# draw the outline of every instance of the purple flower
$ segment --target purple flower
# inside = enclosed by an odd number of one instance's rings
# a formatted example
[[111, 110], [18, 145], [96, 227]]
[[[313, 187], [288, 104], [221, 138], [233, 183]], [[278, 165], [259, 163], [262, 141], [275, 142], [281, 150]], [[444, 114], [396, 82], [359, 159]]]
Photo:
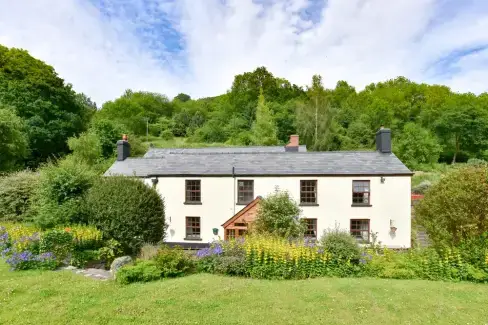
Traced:
[[11, 248], [4, 248], [6, 249], [2, 250], [1, 255], [2, 258], [4, 258], [11, 252]]
[[213, 249], [213, 251], [212, 249], [213, 254], [219, 255], [223, 253], [223, 249], [221, 245], [216, 245]]
[[200, 258], [202, 258], [210, 255], [210, 247], [206, 248], [204, 248], [197, 251], [196, 256]]

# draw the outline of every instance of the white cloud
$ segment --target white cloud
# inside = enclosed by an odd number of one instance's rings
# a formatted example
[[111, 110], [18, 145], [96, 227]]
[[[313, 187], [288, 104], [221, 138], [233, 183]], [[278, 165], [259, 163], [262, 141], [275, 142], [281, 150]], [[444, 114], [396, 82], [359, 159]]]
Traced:
[[[105, 0], [105, 10], [111, 14], [110, 20], [92, 5], [76, 0], [45, 0], [41, 6], [40, 1], [15, 0], [0, 0], [0, 44], [28, 49], [31, 54], [54, 66], [61, 76], [73, 84], [76, 90], [84, 92], [99, 103], [117, 97], [127, 88], [148, 90], [162, 92], [171, 97], [182, 91], [196, 97], [220, 94], [230, 87], [234, 75], [264, 65], [273, 73], [301, 85], [308, 84], [313, 74], [318, 73], [322, 75], [327, 86], [333, 87], [338, 80], [345, 80], [359, 88], [371, 83], [403, 75], [416, 81], [444, 83], [459, 91], [483, 92], [488, 90], [488, 78], [487, 51], [482, 51], [457, 59], [451, 54], [488, 45], [488, 7], [483, 0], [454, 1], [450, 0], [329, 0], [315, 16], [322, 19], [314, 24], [300, 13], [315, 0], [252, 1], [248, 0], [165, 0]], [[162, 45], [170, 31], [162, 26], [168, 18], [183, 37], [184, 50], [175, 55]], [[447, 65], [455, 74], [445, 74], [436, 62], [447, 57], [451, 60]]]

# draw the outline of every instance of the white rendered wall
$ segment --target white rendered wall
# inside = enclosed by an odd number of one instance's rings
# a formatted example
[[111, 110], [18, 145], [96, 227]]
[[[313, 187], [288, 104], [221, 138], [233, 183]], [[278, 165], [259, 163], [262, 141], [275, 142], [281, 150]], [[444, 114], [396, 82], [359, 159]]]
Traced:
[[[298, 203], [300, 196], [300, 180], [317, 180], [317, 199], [318, 206], [302, 206], [302, 217], [309, 218], [316, 218], [319, 237], [325, 229], [338, 227], [342, 229], [349, 230], [351, 219], [370, 219], [370, 230], [378, 233], [378, 239], [382, 244], [393, 248], [410, 247], [411, 227], [411, 178], [407, 176], [385, 176], [385, 182], [381, 184], [380, 177], [374, 177], [235, 177], [206, 177], [196, 178], [174, 177], [160, 177], [156, 188], [165, 201], [168, 228], [166, 240], [170, 242], [185, 242], [185, 216], [195, 216], [201, 218], [201, 240], [196, 242], [206, 243], [223, 236], [223, 229], [221, 225], [245, 206], [235, 204], [237, 200], [237, 180], [244, 179], [254, 179], [254, 197], [260, 195], [264, 197], [274, 192], [276, 185], [281, 190], [287, 190]], [[371, 207], [352, 207], [352, 180], [370, 180], [370, 201]], [[185, 179], [201, 179], [201, 205], [185, 205]], [[390, 220], [394, 220], [397, 230], [394, 234], [390, 233]], [[219, 228], [218, 236], [213, 235], [212, 228]], [[151, 179], [146, 179], [146, 184], [151, 184]]]

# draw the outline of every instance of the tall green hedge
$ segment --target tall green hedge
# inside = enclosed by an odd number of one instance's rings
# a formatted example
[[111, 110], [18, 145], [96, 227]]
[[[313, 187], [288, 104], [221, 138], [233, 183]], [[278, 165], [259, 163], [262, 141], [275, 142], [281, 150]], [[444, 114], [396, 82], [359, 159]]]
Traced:
[[136, 254], [144, 242], [157, 243], [164, 239], [166, 229], [164, 203], [156, 190], [148, 186], [138, 179], [119, 176], [115, 177], [103, 177], [96, 181], [89, 191], [85, 201], [87, 215], [89, 223], [93, 224], [103, 231], [104, 235], [117, 240], [122, 244], [125, 254]]

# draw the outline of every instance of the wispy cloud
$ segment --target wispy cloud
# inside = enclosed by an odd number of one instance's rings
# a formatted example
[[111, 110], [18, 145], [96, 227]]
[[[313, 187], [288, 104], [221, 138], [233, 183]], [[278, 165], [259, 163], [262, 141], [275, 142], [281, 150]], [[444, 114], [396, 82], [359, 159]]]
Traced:
[[48, 0], [41, 2], [0, 0], [0, 43], [27, 49], [35, 56], [53, 65], [63, 78], [72, 83], [77, 91], [83, 91], [100, 103], [118, 96], [127, 88], [157, 91], [172, 96], [184, 91], [195, 97], [217, 95], [230, 87], [234, 75], [264, 65], [275, 74], [301, 85], [307, 84], [315, 73], [322, 74], [327, 86], [333, 87], [338, 80], [345, 80], [360, 88], [370, 83], [402, 75], [417, 81], [443, 83], [459, 91], [483, 92], [488, 90], [488, 32], [488, 2], [484, 0], [327, 0], [88, 0]]

